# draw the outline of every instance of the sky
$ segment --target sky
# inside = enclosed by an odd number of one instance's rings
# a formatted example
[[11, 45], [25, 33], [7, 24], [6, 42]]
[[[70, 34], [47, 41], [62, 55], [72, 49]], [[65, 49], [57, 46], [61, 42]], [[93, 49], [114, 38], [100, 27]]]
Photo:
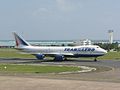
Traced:
[[120, 0], [0, 0], [0, 40], [12, 40], [14, 39], [12, 33], [13, 32], [15, 31], [27, 40], [77, 40], [84, 39], [99, 40], [103, 39], [108, 40], [109, 38], [108, 34], [108, 30], [114, 30], [114, 39], [119, 40], [120, 40]]

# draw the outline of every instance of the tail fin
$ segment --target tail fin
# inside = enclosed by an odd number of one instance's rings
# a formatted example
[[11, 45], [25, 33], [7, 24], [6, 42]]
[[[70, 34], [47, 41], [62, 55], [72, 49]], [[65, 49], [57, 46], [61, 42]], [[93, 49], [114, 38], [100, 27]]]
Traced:
[[22, 46], [30, 46], [30, 44], [21, 37], [14, 32], [13, 32], [16, 44], [17, 47]]

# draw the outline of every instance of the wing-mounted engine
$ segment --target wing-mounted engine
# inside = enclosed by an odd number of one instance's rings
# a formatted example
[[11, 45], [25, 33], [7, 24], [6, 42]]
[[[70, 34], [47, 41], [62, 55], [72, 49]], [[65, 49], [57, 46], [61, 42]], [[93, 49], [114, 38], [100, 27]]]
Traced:
[[65, 59], [63, 55], [55, 55], [55, 56], [54, 60], [57, 61], [63, 61]]
[[45, 55], [41, 54], [37, 54], [35, 55], [37, 59], [41, 60], [44, 59]]

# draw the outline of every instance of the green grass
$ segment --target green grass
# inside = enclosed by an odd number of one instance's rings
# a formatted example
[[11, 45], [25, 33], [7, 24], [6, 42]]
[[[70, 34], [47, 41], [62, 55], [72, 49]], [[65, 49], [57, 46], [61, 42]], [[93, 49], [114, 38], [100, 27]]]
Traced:
[[0, 73], [57, 73], [62, 72], [77, 71], [81, 69], [77, 67], [73, 67], [71, 66], [72, 67], [64, 66], [44, 66], [30, 65], [22, 65], [8, 64], [0, 64]]
[[107, 54], [103, 56], [98, 58], [98, 59], [107, 60], [111, 60], [109, 59], [113, 60], [111, 59], [115, 60], [114, 59], [116, 60], [120, 60], [120, 52], [108, 52]]
[[21, 54], [18, 50], [14, 49], [8, 49], [4, 48], [6, 49], [2, 48], [4, 49], [0, 49], [0, 58], [36, 58], [32, 55], [28, 54]]

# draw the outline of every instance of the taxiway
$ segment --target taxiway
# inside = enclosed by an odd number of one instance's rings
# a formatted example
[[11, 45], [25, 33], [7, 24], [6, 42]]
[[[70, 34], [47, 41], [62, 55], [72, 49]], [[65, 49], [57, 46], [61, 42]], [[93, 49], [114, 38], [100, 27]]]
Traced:
[[80, 65], [87, 66], [96, 67], [97, 69], [97, 71], [90, 72], [84, 73], [65, 74], [31, 74], [33, 75], [27, 74], [21, 75], [17, 74], [13, 75], [9, 74], [8, 75], [0, 74], [0, 81], [1, 79], [0, 88], [3, 90], [17, 90], [15, 89], [22, 90], [34, 90], [32, 89], [41, 90], [57, 90], [55, 89], [59, 90], [63, 89], [64, 90], [74, 90], [72, 89], [79, 90], [84, 90], [82, 89], [89, 90], [107, 90], [105, 89], [114, 90], [118, 90], [120, 87], [120, 61], [118, 60], [100, 60], [96, 62], [89, 60], [71, 60], [59, 62], [49, 61], [39, 61], [35, 59], [25, 59], [13, 58], [9, 59], [5, 58], [1, 58], [0, 61], [0, 63], [4, 63], [21, 64], [26, 64], [43, 65], [69, 65], [82, 66]]

